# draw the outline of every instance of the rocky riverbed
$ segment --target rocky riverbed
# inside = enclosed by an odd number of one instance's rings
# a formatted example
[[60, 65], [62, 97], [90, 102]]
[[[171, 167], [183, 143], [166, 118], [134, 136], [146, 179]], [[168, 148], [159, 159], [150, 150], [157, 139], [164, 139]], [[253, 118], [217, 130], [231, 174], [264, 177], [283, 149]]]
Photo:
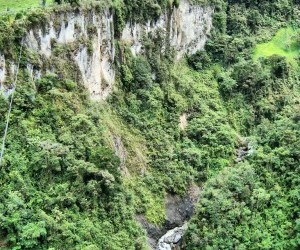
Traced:
[[165, 202], [166, 210], [166, 217], [163, 226], [157, 226], [149, 223], [143, 215], [138, 215], [137, 219], [145, 229], [147, 232], [149, 248], [157, 250], [175, 250], [181, 249], [182, 238], [187, 228], [187, 222], [191, 217], [194, 212], [196, 202], [197, 203], [200, 192], [200, 188], [196, 186], [192, 186], [189, 190], [188, 194], [183, 197], [177, 195], [167, 194]]

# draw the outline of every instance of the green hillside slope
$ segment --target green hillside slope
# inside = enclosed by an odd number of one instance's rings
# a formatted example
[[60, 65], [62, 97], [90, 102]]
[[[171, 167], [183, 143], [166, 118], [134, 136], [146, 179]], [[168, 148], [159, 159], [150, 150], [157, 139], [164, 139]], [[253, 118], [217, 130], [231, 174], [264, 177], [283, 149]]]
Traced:
[[[118, 38], [126, 21], [155, 19], [165, 9], [170, 10], [178, 5], [179, 1], [156, 0], [142, 1], [117, 0], [108, 2], [114, 15], [116, 60], [114, 66], [117, 73], [113, 92], [107, 100], [99, 102], [91, 101], [87, 90], [74, 77], [77, 69], [57, 59], [65, 67], [62, 75], [48, 74], [33, 82], [26, 69], [26, 56], [38, 64], [37, 55], [23, 50], [17, 90], [15, 95], [3, 163], [0, 169], [0, 249], [77, 250], [99, 250], [148, 249], [146, 231], [137, 221], [138, 214], [154, 226], [166, 228], [166, 195], [182, 197], [188, 193], [191, 186], [199, 186], [201, 191], [197, 206], [181, 245], [181, 249], [298, 249], [300, 245], [300, 119], [299, 48], [300, 6], [297, 0], [252, 1], [246, 0], [197, 0], [198, 4], [214, 6], [213, 28], [204, 50], [176, 62], [172, 49], [161, 52], [163, 41], [161, 37], [143, 41], [145, 53], [133, 57], [127, 44], [120, 43]], [[15, 19], [3, 17], [0, 23], [0, 49], [8, 59], [17, 58], [20, 38], [27, 28], [45, 21], [45, 12], [58, 11], [56, 7], [20, 14]], [[4, 131], [10, 98], [0, 93], [0, 131]], [[32, 1], [0, 1], [0, 9], [23, 9], [36, 3]], [[53, 44], [56, 53], [68, 53], [75, 48]]]

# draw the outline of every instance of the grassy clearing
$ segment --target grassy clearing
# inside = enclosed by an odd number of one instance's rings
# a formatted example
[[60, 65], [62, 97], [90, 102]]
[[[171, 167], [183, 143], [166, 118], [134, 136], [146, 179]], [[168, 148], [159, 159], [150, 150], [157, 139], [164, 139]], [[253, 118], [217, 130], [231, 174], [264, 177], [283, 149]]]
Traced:
[[[37, 7], [41, 5], [42, 1], [43, 0], [0, 0], [0, 12], [4, 12], [8, 10], [11, 11], [19, 10], [21, 9], [33, 7]], [[47, 0], [46, 3], [49, 4], [53, 3], [53, 0]]]
[[298, 33], [299, 35], [299, 30], [294, 29], [291, 27], [287, 27], [289, 28], [284, 28], [280, 29], [272, 39], [271, 41], [257, 45], [254, 51], [254, 59], [257, 59], [261, 57], [268, 57], [272, 55], [278, 55], [286, 57], [288, 61], [293, 62], [296, 57], [299, 56], [300, 48], [298, 40], [297, 42]]
[[[0, 16], [1, 14], [3, 15], [9, 13], [13, 14], [17, 11], [24, 10], [31, 8], [41, 7], [42, 5], [43, 0], [0, 0]], [[97, 0], [81, 0], [81, 5], [86, 6], [93, 3], [98, 3], [101, 1]], [[52, 5], [54, 4], [54, 0], [46, 0], [46, 6]], [[110, 0], [104, 0], [100, 3], [102, 3], [106, 4], [110, 2]]]

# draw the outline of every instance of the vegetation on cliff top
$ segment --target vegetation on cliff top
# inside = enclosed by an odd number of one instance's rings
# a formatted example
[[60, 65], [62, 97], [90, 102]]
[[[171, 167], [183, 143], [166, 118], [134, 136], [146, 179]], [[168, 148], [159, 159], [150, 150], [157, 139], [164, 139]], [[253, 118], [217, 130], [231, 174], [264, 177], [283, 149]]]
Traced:
[[[29, 8], [41, 6], [42, 1], [38, 0], [13, 0], [9, 1], [5, 0], [0, 0], [0, 12], [9, 11], [13, 11], [20, 10], [25, 8]], [[48, 0], [44, 2], [48, 4], [55, 2], [53, 1], [55, 0]]]
[[[146, 249], [145, 233], [135, 219], [135, 214], [144, 214], [150, 223], [160, 225], [164, 223], [164, 199], [166, 193], [184, 195], [192, 184], [202, 185], [203, 191], [195, 215], [190, 224], [185, 239], [185, 249], [296, 249], [300, 245], [299, 176], [300, 143], [299, 112], [300, 94], [299, 90], [298, 55], [299, 4], [295, 1], [253, 1], [216, 0], [198, 2], [215, 4], [214, 31], [204, 50], [174, 65], [173, 53], [162, 54], [160, 48], [161, 40], [145, 40], [146, 52], [134, 58], [126, 46], [116, 42], [118, 78], [117, 88], [106, 103], [94, 103], [89, 100], [86, 90], [67, 73], [63, 77], [50, 74], [35, 82], [29, 76], [27, 71], [21, 68], [10, 126], [4, 163], [0, 171], [0, 249]], [[156, 17], [162, 9], [177, 5], [179, 1], [143, 1], [125, 1], [114, 1], [113, 6], [117, 24], [115, 32], [119, 32], [127, 19], [142, 20]], [[30, 18], [31, 14], [25, 15], [24, 24], [5, 19], [1, 21], [0, 30], [1, 34], [0, 47], [9, 56], [14, 56], [20, 47], [7, 45], [15, 44], [28, 24], [37, 24], [43, 16], [43, 11]], [[4, 128], [9, 99], [0, 96], [0, 132]], [[115, 144], [116, 138], [121, 140], [126, 160], [124, 165]], [[238, 147], [248, 147], [248, 154], [237, 162]], [[179, 127], [179, 119], [184, 113], [187, 118], [187, 127], [183, 129]]]

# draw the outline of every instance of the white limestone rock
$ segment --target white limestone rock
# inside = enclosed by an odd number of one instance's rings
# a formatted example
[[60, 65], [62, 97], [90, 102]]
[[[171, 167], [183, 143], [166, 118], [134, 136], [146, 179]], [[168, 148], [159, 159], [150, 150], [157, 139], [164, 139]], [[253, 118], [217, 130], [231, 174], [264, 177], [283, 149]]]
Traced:
[[[38, 53], [46, 58], [50, 58], [54, 55], [52, 46], [53, 40], [59, 44], [71, 44], [80, 42], [81, 38], [89, 38], [91, 43], [90, 47], [91, 51], [88, 50], [87, 45], [83, 43], [79, 44], [78, 50], [74, 52], [73, 60], [79, 70], [84, 85], [88, 89], [93, 100], [104, 100], [109, 96], [113, 89], [113, 84], [115, 80], [114, 58], [115, 60], [113, 16], [111, 12], [107, 10], [100, 14], [91, 10], [87, 12], [79, 12], [72, 11], [64, 13], [52, 13], [49, 22], [46, 26], [28, 30], [24, 40], [26, 49], [33, 51]], [[131, 47], [131, 51], [135, 55], [142, 53], [142, 36], [161, 30], [166, 35], [170, 45], [175, 48], [177, 60], [181, 58], [186, 54], [191, 54], [203, 48], [212, 25], [212, 8], [192, 5], [186, 0], [181, 0], [179, 8], [173, 10], [171, 15], [164, 13], [155, 21], [149, 21], [145, 24], [135, 23], [131, 24], [127, 23], [122, 33], [121, 40], [129, 43]], [[8, 72], [13, 75], [15, 71], [15, 62], [11, 62], [8, 69], [4, 56], [0, 53], [0, 87], [5, 80]], [[42, 73], [41, 69], [35, 69], [31, 63], [28, 63], [27, 67], [30, 77], [35, 80], [41, 77]], [[95, 27], [96, 31], [91, 37], [89, 34], [89, 26]], [[43, 70], [46, 72], [51, 72], [55, 73], [55, 69], [51, 67]]]

